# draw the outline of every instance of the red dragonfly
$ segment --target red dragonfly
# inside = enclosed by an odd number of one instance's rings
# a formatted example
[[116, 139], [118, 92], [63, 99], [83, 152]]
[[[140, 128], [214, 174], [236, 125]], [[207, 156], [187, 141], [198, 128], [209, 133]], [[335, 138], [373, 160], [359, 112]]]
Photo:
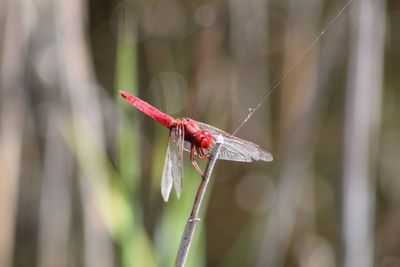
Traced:
[[168, 201], [173, 183], [178, 199], [181, 193], [183, 174], [183, 150], [190, 152], [190, 159], [197, 172], [203, 177], [203, 173], [195, 160], [195, 155], [201, 159], [207, 159], [215, 143], [216, 137], [222, 134], [224, 141], [219, 154], [218, 159], [246, 162], [250, 162], [254, 160], [272, 161], [274, 156], [264, 148], [251, 142], [241, 139], [210, 125], [187, 118], [175, 119], [159, 110], [148, 103], [122, 90], [118, 90], [121, 96], [138, 109], [169, 129], [169, 138], [167, 151], [161, 181], [161, 191], [164, 201]]

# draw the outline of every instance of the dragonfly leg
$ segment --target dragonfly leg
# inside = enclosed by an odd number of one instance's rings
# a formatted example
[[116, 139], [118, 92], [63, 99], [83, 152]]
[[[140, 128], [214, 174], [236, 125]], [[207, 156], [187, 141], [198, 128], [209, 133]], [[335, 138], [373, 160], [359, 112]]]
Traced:
[[192, 164], [195, 168], [198, 173], [202, 178], [203, 179], [204, 179], [204, 175], [200, 168], [195, 160], [192, 160], [191, 162]]
[[205, 154], [202, 148], [200, 147], [196, 147], [196, 151], [199, 158], [202, 159], [208, 159], [209, 157], [209, 155], [205, 155]]
[[210, 157], [210, 153], [205, 154], [202, 148], [202, 153], [201, 157], [198, 158], [203, 159], [209, 159]]
[[196, 170], [203, 179], [204, 179], [204, 175], [200, 168], [195, 160], [194, 156], [195, 148], [195, 147], [192, 143], [190, 154], [190, 160], [193, 166], [194, 166]]

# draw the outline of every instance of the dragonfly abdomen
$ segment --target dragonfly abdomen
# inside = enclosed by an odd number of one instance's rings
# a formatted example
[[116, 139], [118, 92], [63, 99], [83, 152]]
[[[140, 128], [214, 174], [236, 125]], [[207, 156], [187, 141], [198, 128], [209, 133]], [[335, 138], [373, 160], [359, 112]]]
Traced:
[[119, 92], [124, 98], [138, 109], [161, 124], [168, 128], [171, 128], [171, 125], [174, 123], [175, 119], [174, 119], [170, 116], [162, 112], [153, 106], [146, 102], [122, 90], [119, 90]]

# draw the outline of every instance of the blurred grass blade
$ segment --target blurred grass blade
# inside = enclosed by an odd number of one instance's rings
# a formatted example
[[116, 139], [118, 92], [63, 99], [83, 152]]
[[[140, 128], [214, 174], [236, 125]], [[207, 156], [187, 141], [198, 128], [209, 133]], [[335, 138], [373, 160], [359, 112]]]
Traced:
[[[123, 226], [124, 233], [131, 233], [132, 235], [121, 236], [120, 243], [122, 251], [122, 259], [124, 266], [136, 266], [145, 264], [150, 266], [155, 263], [152, 248], [142, 224], [142, 206], [138, 186], [140, 182], [140, 173], [139, 128], [136, 118], [136, 113], [132, 112], [132, 116], [128, 118], [121, 116], [122, 119], [118, 126], [117, 133], [117, 157], [118, 172], [124, 186], [132, 197], [130, 201], [130, 209], [132, 216], [136, 218]], [[118, 19], [117, 47], [116, 56], [116, 88], [126, 90], [136, 95], [138, 91], [134, 91], [137, 85], [137, 54], [136, 31], [136, 26], [131, 8], [127, 6], [122, 6]], [[126, 104], [121, 97], [117, 95], [120, 104]]]
[[[137, 85], [137, 54], [136, 31], [136, 26], [133, 20], [133, 15], [128, 12], [132, 9], [127, 8], [123, 10], [118, 18], [118, 32], [116, 58], [116, 88], [125, 90], [137, 95], [137, 91], [134, 89]], [[136, 113], [132, 112], [132, 116], [127, 119], [123, 118], [117, 130], [118, 160], [117, 158], [118, 170], [121, 177], [131, 193], [136, 193], [137, 185], [139, 181], [140, 167], [139, 138], [139, 130], [136, 118]], [[117, 98], [121, 104], [126, 104], [122, 98], [117, 94]]]
[[[165, 204], [165, 209], [155, 233], [155, 244], [161, 266], [173, 266], [175, 261], [176, 253], [178, 250], [181, 237], [187, 218], [191, 211], [198, 187], [201, 178], [196, 173], [191, 165], [185, 163], [185, 174], [184, 187], [182, 191], [182, 194], [179, 200], [176, 199], [175, 194], [171, 194], [172, 197], [169, 202]], [[185, 266], [188, 267], [197, 267], [206, 266], [205, 258], [205, 231], [206, 217], [205, 219], [206, 208], [205, 208], [199, 212], [202, 219], [197, 226], [198, 228], [191, 246], [190, 254]], [[202, 204], [207, 207], [209, 200], [209, 194], [206, 194]], [[212, 188], [212, 181], [210, 181], [210, 188]]]
[[[122, 256], [123, 266], [140, 266], [145, 262], [147, 266], [156, 266], [151, 243], [140, 221], [135, 215], [123, 184], [112, 166], [106, 155], [95, 142], [94, 133], [89, 131], [79, 119], [79, 117], [74, 117], [75, 122], [70, 124], [70, 127], [65, 130], [67, 142], [75, 155], [82, 171], [82, 175], [89, 181], [89, 189], [87, 193], [91, 195], [90, 199], [93, 205], [97, 207], [104, 220], [105, 225], [114, 239], [120, 247]], [[74, 135], [73, 127], [79, 127], [79, 136]]]

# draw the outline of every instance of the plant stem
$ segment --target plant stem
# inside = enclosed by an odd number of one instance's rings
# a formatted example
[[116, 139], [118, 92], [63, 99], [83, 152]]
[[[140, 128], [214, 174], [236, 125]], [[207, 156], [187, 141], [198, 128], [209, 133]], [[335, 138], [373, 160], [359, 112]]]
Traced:
[[208, 183], [216, 162], [220, 150], [223, 143], [223, 139], [222, 136], [217, 136], [216, 144], [212, 151], [206, 167], [204, 177], [201, 182], [198, 189], [193, 206], [191, 213], [186, 223], [180, 244], [176, 259], [175, 267], [183, 267], [185, 263], [188, 254], [189, 248], [193, 239], [195, 228], [198, 221], [201, 219], [197, 217], [207, 188]]

